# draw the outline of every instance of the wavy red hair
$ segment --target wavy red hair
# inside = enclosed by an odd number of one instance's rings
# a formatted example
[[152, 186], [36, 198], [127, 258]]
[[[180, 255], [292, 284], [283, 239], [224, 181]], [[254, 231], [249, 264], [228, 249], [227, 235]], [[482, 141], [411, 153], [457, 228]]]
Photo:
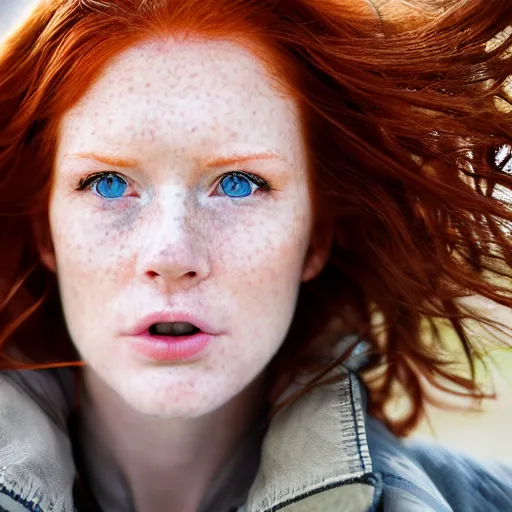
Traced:
[[[383, 367], [383, 377], [371, 386], [370, 411], [403, 435], [417, 423], [428, 395], [423, 381], [455, 393], [452, 383], [470, 395], [481, 396], [474, 378], [460, 378], [438, 354], [439, 343], [426, 343], [423, 326], [426, 318], [440, 340], [434, 319], [447, 319], [455, 329], [472, 369], [478, 355], [467, 332], [466, 317], [486, 322], [486, 318], [463, 308], [458, 297], [476, 294], [509, 308], [512, 304], [511, 288], [512, 246], [507, 230], [512, 217], [506, 194], [512, 187], [509, 159], [512, 130], [507, 108], [509, 99], [503, 86], [512, 73], [511, 40], [505, 31], [512, 23], [512, 5], [509, 0], [440, 1], [422, 0], [407, 2], [410, 12], [389, 9], [400, 2], [366, 2], [362, 0], [44, 0], [0, 46], [0, 296], [1, 368], [39, 368], [81, 364], [66, 331], [55, 278], [41, 263], [37, 247], [48, 242], [47, 212], [59, 119], [78, 100], [114, 55], [139, 40], [178, 33], [239, 40], [252, 45], [296, 98], [303, 111], [317, 218], [335, 226], [335, 239], [327, 266], [317, 278], [301, 287], [297, 311], [289, 333], [272, 366], [275, 378], [285, 383], [299, 373], [312, 372], [317, 376], [309, 385], [319, 385], [327, 370], [347, 357], [349, 350], [334, 361], [319, 361], [313, 356], [347, 332], [366, 339], [373, 349], [372, 367]], [[405, 418], [394, 422], [384, 410], [392, 396], [395, 382], [402, 385], [414, 406]], [[385, 320], [379, 337], [371, 320], [376, 311]], [[488, 45], [500, 33], [499, 44]]]

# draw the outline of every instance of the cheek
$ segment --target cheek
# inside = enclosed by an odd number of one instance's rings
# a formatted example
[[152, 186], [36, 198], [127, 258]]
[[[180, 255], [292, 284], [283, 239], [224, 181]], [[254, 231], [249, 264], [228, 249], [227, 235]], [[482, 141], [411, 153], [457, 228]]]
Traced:
[[82, 208], [79, 215], [69, 209], [56, 207], [51, 211], [50, 222], [59, 278], [65, 282], [72, 278], [75, 282], [86, 280], [93, 282], [95, 274], [102, 280], [110, 280], [115, 279], [125, 272], [131, 258], [129, 247], [126, 241], [127, 231], [98, 221], [97, 216], [88, 214], [86, 208]]
[[307, 212], [301, 213], [296, 212], [292, 215], [287, 211], [267, 216], [263, 219], [248, 218], [241, 222], [234, 223], [229, 229], [223, 230], [223, 235], [218, 239], [217, 248], [222, 267], [247, 273], [247, 279], [253, 283], [261, 282], [267, 285], [271, 282], [294, 281], [299, 278], [309, 241], [309, 217]]

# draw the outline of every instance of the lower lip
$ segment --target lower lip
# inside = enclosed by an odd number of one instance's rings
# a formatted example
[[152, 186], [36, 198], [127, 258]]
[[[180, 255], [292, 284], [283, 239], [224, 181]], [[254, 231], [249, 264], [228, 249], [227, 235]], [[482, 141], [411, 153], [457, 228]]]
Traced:
[[154, 360], [161, 361], [178, 361], [187, 360], [199, 355], [203, 352], [212, 340], [214, 336], [204, 333], [199, 333], [194, 335], [177, 337], [152, 335], [148, 333], [133, 338], [133, 348], [139, 353]]

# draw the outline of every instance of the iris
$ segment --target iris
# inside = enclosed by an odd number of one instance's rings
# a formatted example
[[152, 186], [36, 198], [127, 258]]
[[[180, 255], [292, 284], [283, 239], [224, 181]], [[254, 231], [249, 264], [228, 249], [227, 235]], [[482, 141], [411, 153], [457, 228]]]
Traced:
[[251, 183], [248, 178], [242, 175], [228, 175], [221, 180], [220, 185], [223, 191], [227, 196], [232, 197], [246, 197], [250, 195], [252, 191]]
[[99, 178], [94, 184], [94, 190], [101, 196], [107, 199], [116, 199], [122, 197], [126, 191], [127, 187], [127, 183], [123, 179], [115, 175], [111, 174]]

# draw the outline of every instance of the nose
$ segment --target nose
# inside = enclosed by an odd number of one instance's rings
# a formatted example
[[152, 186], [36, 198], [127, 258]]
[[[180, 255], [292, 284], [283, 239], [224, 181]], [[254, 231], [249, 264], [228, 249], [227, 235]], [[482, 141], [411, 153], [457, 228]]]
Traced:
[[142, 233], [143, 247], [137, 258], [138, 273], [145, 281], [156, 285], [164, 293], [169, 293], [178, 289], [182, 290], [193, 286], [204, 280], [210, 273], [210, 264], [206, 242], [199, 229], [201, 222], [194, 220], [194, 216], [186, 213], [175, 214], [169, 215], [154, 215], [153, 220]]

